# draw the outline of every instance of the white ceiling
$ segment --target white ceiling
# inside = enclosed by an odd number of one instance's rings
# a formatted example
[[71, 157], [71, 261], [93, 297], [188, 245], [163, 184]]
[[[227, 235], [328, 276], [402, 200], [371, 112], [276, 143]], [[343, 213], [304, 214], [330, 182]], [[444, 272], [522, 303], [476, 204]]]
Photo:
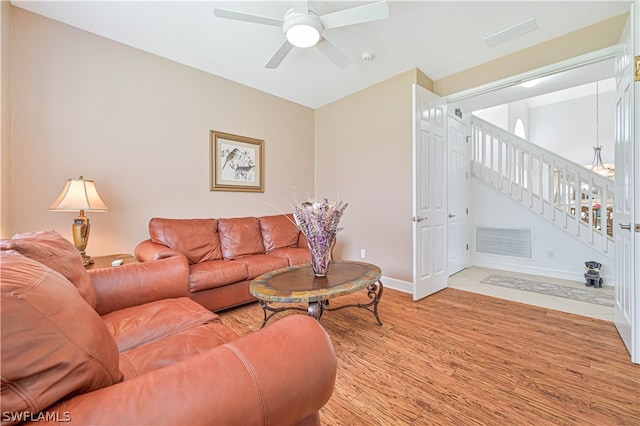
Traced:
[[[416, 67], [435, 80], [629, 11], [629, 1], [389, 1], [389, 16], [386, 20], [327, 30], [323, 36], [351, 58], [352, 63], [343, 70], [337, 67], [315, 48], [305, 49], [295, 48], [276, 70], [263, 67], [285, 39], [280, 28], [218, 18], [213, 15], [213, 8], [218, 7], [281, 19], [292, 3], [288, 1], [57, 1], [12, 0], [13, 5], [134, 47], [237, 82], [312, 108], [316, 108]], [[520, 23], [530, 18], [536, 19], [537, 30], [492, 48], [485, 45], [484, 38]], [[368, 1], [311, 1], [310, 8], [320, 15], [372, 2]], [[372, 52], [376, 58], [372, 61], [360, 60], [362, 52]]]

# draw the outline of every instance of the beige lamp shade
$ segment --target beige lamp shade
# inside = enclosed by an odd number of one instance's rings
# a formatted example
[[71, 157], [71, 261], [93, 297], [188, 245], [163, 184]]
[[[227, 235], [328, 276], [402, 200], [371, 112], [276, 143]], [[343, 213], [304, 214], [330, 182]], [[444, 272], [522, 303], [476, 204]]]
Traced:
[[98, 194], [93, 180], [88, 180], [80, 176], [78, 180], [69, 179], [66, 183], [60, 195], [48, 209], [58, 211], [86, 211], [107, 212], [109, 210]]
[[95, 185], [94, 181], [84, 179], [81, 175], [77, 180], [69, 179], [66, 183], [60, 195], [47, 210], [54, 211], [68, 212], [79, 211], [79, 216], [75, 218], [72, 227], [74, 244], [79, 251], [83, 259], [84, 264], [88, 265], [94, 262], [92, 258], [86, 254], [86, 247], [88, 243], [90, 228], [89, 219], [83, 215], [85, 211], [102, 212], [110, 211], [98, 194]]

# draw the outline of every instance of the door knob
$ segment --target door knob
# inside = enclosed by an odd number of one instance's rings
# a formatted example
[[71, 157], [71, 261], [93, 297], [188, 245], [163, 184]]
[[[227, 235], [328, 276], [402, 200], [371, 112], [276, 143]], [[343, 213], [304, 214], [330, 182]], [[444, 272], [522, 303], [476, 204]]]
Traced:
[[450, 214], [448, 214], [448, 218], [452, 218], [457, 216], [456, 215]]
[[424, 219], [428, 219], [425, 217], [415, 216], [410, 219], [414, 222], [420, 222], [426, 220]]

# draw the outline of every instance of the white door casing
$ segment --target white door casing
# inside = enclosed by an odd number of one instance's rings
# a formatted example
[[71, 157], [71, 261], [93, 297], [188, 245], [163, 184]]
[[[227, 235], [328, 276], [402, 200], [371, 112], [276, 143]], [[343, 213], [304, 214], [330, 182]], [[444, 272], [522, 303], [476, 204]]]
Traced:
[[468, 193], [469, 177], [468, 132], [469, 126], [456, 116], [449, 114], [447, 135], [448, 141], [448, 197], [447, 201], [448, 209], [448, 276], [452, 275], [468, 266]]
[[614, 321], [620, 335], [630, 353], [632, 362], [640, 364], [640, 316], [638, 311], [640, 307], [640, 271], [636, 257], [640, 243], [640, 232], [636, 232], [635, 224], [640, 223], [638, 202], [640, 202], [640, 174], [637, 169], [640, 165], [640, 149], [637, 145], [640, 140], [638, 136], [639, 130], [635, 110], [638, 106], [640, 89], [640, 83], [634, 81], [635, 57], [638, 53], [638, 29], [637, 2], [631, 5], [631, 12], [620, 42], [624, 47], [616, 58], [616, 102], [615, 125], [615, 187], [616, 194], [614, 205], [616, 283], [615, 294]]
[[448, 275], [447, 228], [447, 157], [446, 137], [447, 125], [447, 110], [446, 101], [418, 85], [413, 84], [413, 124], [414, 128], [413, 147], [413, 218], [413, 299], [417, 300], [446, 288]]

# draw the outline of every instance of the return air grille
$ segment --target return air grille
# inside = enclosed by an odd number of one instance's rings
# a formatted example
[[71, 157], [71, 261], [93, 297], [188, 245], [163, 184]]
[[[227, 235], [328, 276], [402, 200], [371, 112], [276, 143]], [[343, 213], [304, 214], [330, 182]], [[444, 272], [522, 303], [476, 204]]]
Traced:
[[521, 258], [532, 259], [532, 233], [530, 228], [500, 228], [476, 226], [476, 252], [497, 255]]

